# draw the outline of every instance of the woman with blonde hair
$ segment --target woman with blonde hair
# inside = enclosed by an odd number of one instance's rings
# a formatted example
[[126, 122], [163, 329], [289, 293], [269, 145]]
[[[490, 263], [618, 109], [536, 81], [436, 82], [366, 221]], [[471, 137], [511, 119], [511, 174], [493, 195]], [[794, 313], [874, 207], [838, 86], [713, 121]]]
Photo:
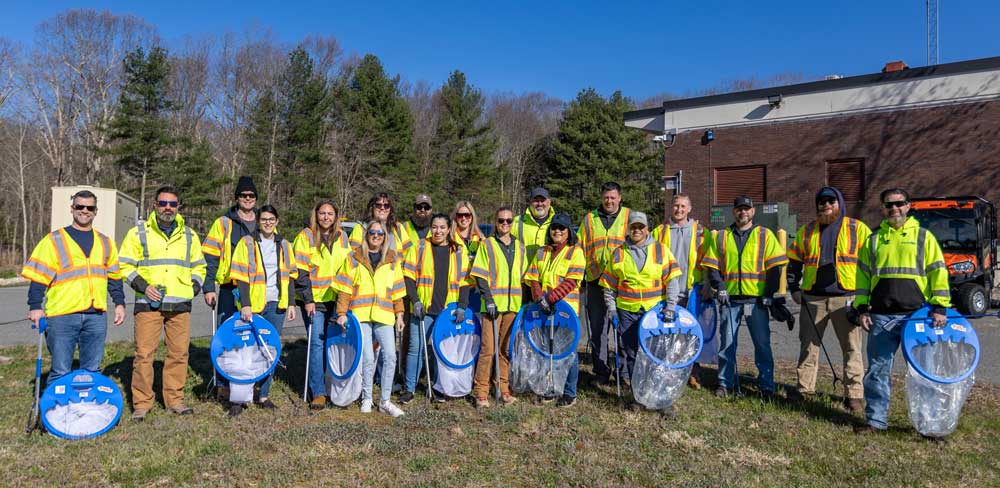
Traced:
[[451, 215], [452, 222], [451, 227], [453, 238], [456, 244], [463, 248], [464, 253], [471, 262], [474, 258], [480, 244], [486, 237], [481, 231], [478, 226], [478, 219], [474, 208], [471, 202], [462, 200], [456, 203], [455, 207]]

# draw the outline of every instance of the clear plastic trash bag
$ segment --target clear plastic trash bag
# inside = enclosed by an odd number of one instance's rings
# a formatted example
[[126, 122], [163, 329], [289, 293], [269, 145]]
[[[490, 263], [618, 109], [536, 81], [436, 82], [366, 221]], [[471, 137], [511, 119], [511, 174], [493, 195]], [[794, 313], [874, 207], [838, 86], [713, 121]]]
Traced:
[[[931, 380], [916, 370], [912, 365], [908, 365], [906, 388], [910, 419], [917, 431], [923, 435], [931, 437], [943, 437], [952, 433], [957, 427], [962, 408], [974, 383], [974, 373], [959, 381], [951, 383], [942, 383]], [[973, 366], [977, 351], [972, 345], [962, 342], [938, 341], [919, 345], [911, 349], [910, 356], [925, 371], [942, 378], [953, 378], [959, 376]]]
[[91, 402], [84, 401], [77, 403], [69, 403], [65, 405], [57, 405], [45, 412], [45, 419], [48, 425], [62, 433], [64, 437], [77, 438], [91, 437], [94, 433], [103, 431], [116, 422], [120, 411], [119, 407], [107, 402], [100, 403], [95, 401]]
[[124, 399], [118, 386], [109, 378], [99, 373], [85, 370], [76, 370], [50, 383], [41, 396], [39, 407], [41, 414], [41, 421], [48, 433], [59, 438], [75, 440], [97, 437], [109, 431], [117, 424], [122, 412]]
[[517, 331], [515, 341], [513, 358], [509, 378], [510, 388], [517, 393], [532, 393], [545, 397], [561, 396], [564, 391], [565, 383], [571, 368], [578, 360], [574, 345], [578, 342], [578, 334], [566, 327], [555, 327], [552, 341], [549, 340], [549, 327], [533, 327], [529, 332], [531, 343], [522, 328]]
[[[650, 409], [655, 410], [669, 408], [681, 395], [693, 366], [689, 365], [681, 368], [673, 368], [656, 363], [640, 348], [635, 364], [632, 385], [633, 393], [637, 402]], [[662, 361], [673, 364], [686, 362], [697, 354], [700, 340], [697, 336], [689, 334], [666, 334], [648, 337], [646, 345], [648, 350]]]
[[461, 334], [448, 337], [435, 344], [434, 350], [437, 369], [437, 376], [434, 386], [434, 390], [451, 397], [462, 397], [471, 393], [473, 384], [475, 367], [471, 365], [460, 368], [451, 365], [465, 365], [476, 362], [480, 348], [480, 336], [475, 334]]
[[278, 352], [276, 348], [268, 345], [266, 354], [264, 348], [257, 345], [250, 345], [222, 352], [217, 358], [216, 363], [220, 370], [235, 380], [255, 380], [266, 375], [271, 368]]
[[328, 366], [334, 374], [326, 374], [326, 384], [330, 401], [337, 406], [345, 407], [355, 402], [360, 397], [362, 390], [362, 368], [358, 367], [361, 351], [343, 343], [333, 343], [327, 349]]

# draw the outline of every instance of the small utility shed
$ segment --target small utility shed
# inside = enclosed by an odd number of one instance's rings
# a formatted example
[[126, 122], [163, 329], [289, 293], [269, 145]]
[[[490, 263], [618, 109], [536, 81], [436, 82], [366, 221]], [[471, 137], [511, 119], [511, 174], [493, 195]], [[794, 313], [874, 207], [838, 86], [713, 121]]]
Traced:
[[735, 196], [746, 193], [758, 201], [788, 202], [791, 212], [800, 214], [799, 223], [809, 221], [814, 213], [814, 193], [823, 185], [835, 185], [845, 192], [850, 214], [876, 226], [881, 218], [877, 194], [886, 187], [904, 187], [916, 196], [979, 195], [995, 202], [1000, 201], [1000, 56], [910, 69], [901, 62], [888, 63], [883, 72], [727, 94], [666, 101], [662, 106], [625, 113], [625, 125], [660, 136], [665, 146], [664, 177], [672, 177], [682, 172], [682, 190], [692, 197], [695, 217], [707, 222], [711, 205], [730, 204]]

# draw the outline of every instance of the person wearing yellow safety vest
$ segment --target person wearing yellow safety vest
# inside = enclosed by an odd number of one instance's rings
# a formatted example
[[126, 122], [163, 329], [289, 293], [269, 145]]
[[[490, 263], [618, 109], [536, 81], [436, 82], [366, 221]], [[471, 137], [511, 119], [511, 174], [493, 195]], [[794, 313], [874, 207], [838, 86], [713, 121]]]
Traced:
[[[272, 205], [264, 205], [258, 211], [257, 229], [250, 235], [242, 237], [233, 253], [230, 275], [238, 286], [241, 321], [251, 322], [255, 314], [262, 317], [274, 326], [280, 336], [286, 317], [290, 321], [295, 319], [295, 309], [292, 302], [294, 294], [294, 282], [298, 272], [295, 264], [292, 245], [275, 231], [280, 222], [277, 210]], [[259, 391], [257, 403], [260, 407], [273, 410], [278, 407], [268, 398], [273, 377], [273, 373], [259, 382]], [[243, 403], [231, 403], [228, 417], [238, 416], [244, 409]]]
[[[524, 280], [530, 288], [532, 299], [546, 315], [554, 314], [554, 305], [562, 299], [579, 314], [580, 306], [580, 284], [585, 275], [586, 258], [577, 238], [571, 230], [572, 221], [566, 213], [561, 212], [554, 215], [549, 228], [546, 245], [537, 251], [536, 259], [529, 266], [525, 274]], [[575, 405], [579, 372], [579, 361], [574, 361], [570, 366], [562, 396], [557, 403], [557, 407], [570, 407]]]
[[420, 194], [415, 199], [413, 209], [413, 213], [410, 218], [405, 222], [404, 226], [411, 243], [414, 245], [421, 240], [426, 238], [430, 229], [431, 217], [433, 214], [433, 205], [431, 197], [426, 194]]
[[[463, 255], [467, 258], [470, 264], [474, 262], [478, 249], [485, 237], [479, 227], [479, 222], [473, 205], [467, 201], [458, 201], [451, 215], [454, 242], [462, 248]], [[470, 290], [469, 303], [473, 305], [473, 313], [478, 314], [481, 308], [481, 296], [476, 287], [472, 286]]]
[[615, 249], [602, 274], [601, 285], [604, 289], [604, 300], [609, 311], [618, 317], [618, 333], [621, 340], [620, 346], [624, 357], [623, 366], [625, 380], [630, 382], [639, 348], [639, 323], [645, 313], [661, 302], [665, 302], [659, 316], [666, 322], [673, 322], [676, 318], [676, 308], [682, 284], [680, 282], [681, 270], [668, 247], [653, 239], [650, 234], [646, 214], [635, 211], [628, 216], [628, 242]]
[[373, 404], [372, 390], [376, 368], [373, 339], [380, 345], [380, 365], [381, 369], [379, 410], [393, 417], [403, 416], [404, 412], [391, 402], [393, 376], [396, 369], [396, 353], [394, 329], [401, 331], [404, 325], [402, 300], [406, 293], [401, 261], [387, 245], [385, 228], [379, 220], [373, 220], [366, 224], [366, 237], [362, 245], [354, 249], [336, 277], [334, 286], [338, 293], [336, 313], [337, 323], [343, 327], [347, 324], [347, 314], [349, 310], [360, 323], [363, 341], [361, 369], [362, 379], [362, 394], [361, 413], [371, 413]]
[[525, 246], [529, 264], [535, 259], [538, 249], [545, 245], [548, 234], [548, 228], [555, 213], [551, 206], [550, 194], [545, 188], [537, 187], [531, 191], [529, 198], [529, 205], [523, 214], [517, 217], [512, 227], [511, 234]]
[[35, 247], [20, 273], [29, 282], [28, 292], [29, 320], [38, 327], [42, 318], [46, 318], [47, 326], [43, 331], [51, 358], [51, 365], [47, 380], [49, 384], [71, 371], [75, 349], [79, 346], [79, 368], [98, 373], [103, 358], [107, 326], [106, 310], [108, 294], [114, 303], [114, 324], [119, 327], [125, 319], [125, 300], [120, 273], [118, 251], [113, 241], [93, 228], [93, 221], [97, 213], [97, 197], [89, 190], [82, 190], [71, 196], [72, 225], [48, 233]]
[[599, 283], [604, 267], [614, 250], [624, 244], [630, 209], [621, 206], [621, 188], [617, 183], [607, 182], [601, 188], [601, 205], [586, 215], [578, 231], [578, 238], [586, 257], [586, 307], [590, 331], [589, 338], [592, 355], [593, 374], [597, 377], [598, 383], [609, 384], [611, 369], [609, 365], [608, 329], [611, 317], [605, 304], [603, 290]]
[[[427, 342], [431, 336], [435, 319], [449, 304], [457, 302], [456, 321], [464, 321], [470, 291], [469, 280], [470, 263], [464, 254], [461, 246], [454, 242], [450, 218], [444, 214], [436, 214], [432, 217], [430, 234], [407, 252], [403, 265], [404, 279], [408, 297], [412, 306], [404, 390], [400, 397], [400, 402], [405, 404], [412, 400], [423, 365], [422, 357], [426, 354]], [[436, 374], [434, 361], [429, 361], [432, 377]], [[444, 401], [435, 392], [435, 400]], [[427, 334], [421, 338], [421, 328]]]
[[866, 424], [855, 427], [855, 433], [866, 434], [887, 429], [889, 403], [891, 395], [890, 378], [894, 356], [899, 348], [905, 324], [901, 322], [910, 314], [928, 303], [932, 308], [933, 327], [940, 328], [947, 324], [946, 312], [951, 306], [948, 272], [941, 249], [934, 235], [920, 226], [916, 219], [907, 216], [909, 209], [909, 194], [903, 189], [895, 188], [881, 192], [880, 199], [885, 217], [877, 231], [865, 243], [859, 252], [856, 297], [854, 303], [860, 325], [869, 333], [867, 349], [868, 369], [864, 377], [864, 391]]
[[773, 377], [773, 358], [770, 341], [769, 310], [775, 300], [779, 302], [785, 300], [772, 298], [780, 287], [781, 267], [789, 262], [785, 252], [775, 236], [769, 229], [754, 224], [753, 219], [755, 212], [752, 201], [747, 195], [735, 198], [733, 211], [734, 223], [725, 229], [720, 230], [702, 259], [702, 269], [708, 272], [711, 285], [716, 289], [721, 318], [719, 332], [720, 340], [718, 384], [715, 395], [724, 398], [738, 384], [735, 376], [738, 329], [746, 306], [751, 308], [747, 323], [755, 350], [755, 363], [758, 369], [758, 387], [765, 400], [773, 400], [775, 388]]
[[235, 189], [236, 203], [222, 216], [215, 220], [204, 240], [202, 249], [207, 265], [207, 273], [204, 286], [206, 304], [216, 312], [220, 324], [236, 312], [235, 285], [229, 275], [232, 253], [240, 239], [256, 230], [257, 211], [256, 207], [258, 191], [250, 176], [240, 176]]
[[[510, 358], [508, 348], [513, 322], [522, 305], [522, 281], [527, 268], [527, 263], [525, 246], [511, 235], [513, 212], [510, 207], [502, 206], [495, 213], [494, 234], [482, 243], [474, 261], [471, 273], [481, 297], [482, 329], [481, 346], [475, 372], [473, 391], [478, 409], [490, 406], [488, 397], [491, 373], [495, 374], [495, 387], [500, 393], [503, 403], [508, 405], [517, 401], [510, 393], [508, 379]], [[499, 369], [494, 372], [494, 356], [499, 352]], [[494, 351], [495, 343], [500, 345], [498, 351]]]
[[187, 377], [190, 340], [190, 314], [194, 297], [200, 292], [206, 275], [206, 263], [197, 234], [185, 224], [183, 217], [178, 213], [180, 204], [179, 191], [172, 186], [162, 186], [154, 194], [153, 201], [155, 212], [128, 232], [122, 242], [120, 258], [122, 275], [135, 292], [135, 352], [131, 385], [134, 421], [142, 421], [154, 404], [154, 356], [163, 334], [167, 349], [167, 356], [163, 366], [162, 394], [167, 411], [179, 414], [192, 414], [193, 410], [184, 404], [184, 387]]
[[797, 384], [795, 389], [787, 390], [788, 401], [799, 402], [814, 395], [819, 355], [824, 333], [828, 326], [832, 326], [840, 344], [843, 356], [843, 381], [845, 405], [852, 413], [861, 414], [863, 393], [862, 378], [864, 371], [860, 328], [849, 321], [847, 313], [855, 294], [859, 250], [871, 235], [871, 231], [865, 223], [847, 216], [843, 195], [836, 187], [823, 187], [815, 194], [816, 220], [799, 228], [788, 250], [789, 264], [787, 274], [788, 287], [794, 301], [801, 306], [799, 324], [800, 351], [797, 368]]
[[325, 392], [325, 346], [327, 321], [335, 312], [336, 291], [333, 287], [334, 278], [343, 265], [351, 251], [347, 234], [339, 226], [339, 211], [333, 200], [321, 200], [316, 204], [310, 217], [310, 225], [299, 232], [294, 241], [295, 264], [297, 269], [296, 288], [301, 304], [302, 317], [308, 335], [308, 357], [306, 389], [313, 393], [309, 406], [311, 410], [319, 410], [326, 407], [327, 399]]
[[[380, 192], [370, 198], [362, 223], [376, 220], [384, 224], [387, 231], [387, 247], [394, 251], [397, 259], [403, 259], [413, 244], [405, 227], [398, 219], [395, 209], [394, 201], [390, 195], [384, 192]], [[351, 247], [358, 247], [362, 245], [365, 237], [365, 225], [356, 225], [352, 231], [350, 237]]]
[[[690, 197], [683, 194], [677, 194], [672, 197], [670, 218], [652, 232], [653, 238], [669, 249], [677, 262], [681, 272], [680, 281], [682, 285], [678, 299], [678, 304], [683, 307], [687, 307], [688, 295], [694, 285], [703, 282], [701, 299], [706, 301], [712, 298], [711, 288], [707, 281], [707, 275], [703, 274], [698, 264], [704, 252], [704, 248], [711, 239], [705, 239], [706, 228], [697, 221], [688, 217], [692, 209]], [[698, 379], [700, 368], [699, 363], [695, 361], [691, 374], [688, 379], [688, 385], [696, 390], [702, 388]], [[705, 349], [711, 348], [708, 354], [703, 352], [703, 356], [714, 357], [716, 344], [712, 341], [705, 344]]]

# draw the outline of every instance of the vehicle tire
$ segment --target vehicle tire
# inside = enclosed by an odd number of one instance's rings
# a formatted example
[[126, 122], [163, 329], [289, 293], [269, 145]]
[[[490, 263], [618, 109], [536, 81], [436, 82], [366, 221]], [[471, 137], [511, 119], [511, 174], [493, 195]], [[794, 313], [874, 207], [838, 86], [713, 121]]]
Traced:
[[983, 287], [975, 283], [967, 283], [958, 288], [957, 299], [955, 305], [962, 314], [969, 315], [978, 315], [986, 313], [990, 304], [990, 300]]

